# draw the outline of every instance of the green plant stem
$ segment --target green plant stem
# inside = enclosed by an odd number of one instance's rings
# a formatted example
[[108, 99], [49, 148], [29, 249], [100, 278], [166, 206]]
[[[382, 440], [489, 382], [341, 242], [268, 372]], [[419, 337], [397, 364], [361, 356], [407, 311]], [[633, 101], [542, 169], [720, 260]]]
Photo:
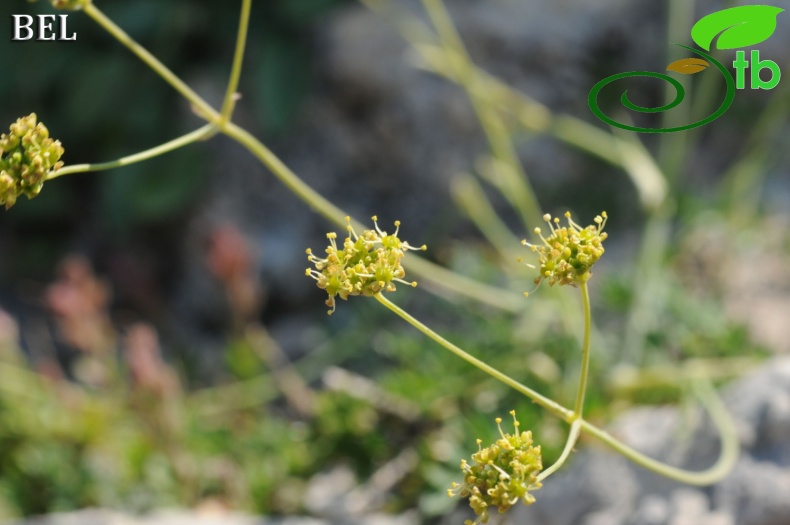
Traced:
[[581, 363], [579, 379], [570, 429], [562, 454], [554, 464], [542, 472], [538, 477], [538, 481], [542, 481], [555, 472], [565, 463], [578, 439], [583, 419], [584, 402], [589, 372], [591, 325], [591, 313], [588, 286], [586, 282], [581, 282], [580, 287], [583, 306], [584, 328]]
[[251, 0], [242, 0], [242, 5], [239, 24], [237, 32], [237, 39], [232, 68], [223, 104], [221, 112], [221, 121], [224, 122], [230, 121], [235, 105], [237, 98], [237, 90], [241, 73], [246, 43], [249, 24], [251, 7]]
[[180, 137], [150, 149], [112, 161], [101, 163], [70, 165], [51, 173], [46, 180], [51, 180], [66, 175], [96, 171], [107, 170], [132, 164], [146, 160], [164, 154], [205, 138], [216, 132], [217, 128], [214, 124], [206, 124], [200, 128]]
[[168, 68], [153, 55], [133, 39], [102, 12], [90, 1], [83, 8], [84, 12], [144, 62], [194, 106], [200, 116], [211, 122], [217, 122], [220, 117], [219, 113]]
[[[266, 166], [293, 192], [331, 222], [344, 227], [346, 214], [305, 183], [263, 144], [248, 132], [231, 122], [225, 122], [219, 113], [155, 57], [133, 39], [90, 2], [85, 8], [85, 12], [114, 37], [129, 49], [198, 109], [201, 116], [210, 122], [214, 122], [221, 131], [244, 146], [251, 152]], [[236, 78], [240, 72], [243, 53], [239, 51], [239, 45], [243, 46], [245, 40], [240, 37], [237, 42], [237, 50], [229, 84], [229, 93], [236, 82]], [[245, 7], [249, 8], [249, 0], [244, 0], [239, 30], [246, 30], [250, 13], [245, 14]], [[356, 227], [361, 227], [360, 223], [351, 223]]]
[[[378, 301], [432, 340], [477, 368], [528, 397], [541, 406], [573, 427], [577, 425], [583, 430], [599, 439], [640, 466], [671, 479], [694, 485], [709, 485], [722, 479], [731, 469], [737, 458], [739, 447], [736, 430], [726, 410], [709, 383], [697, 380], [694, 385], [694, 390], [703, 405], [710, 414], [721, 440], [721, 454], [713, 466], [703, 471], [689, 471], [668, 465], [642, 454], [581, 417], [576, 413], [549, 399], [476, 358], [445, 339], [379, 293], [374, 296]], [[575, 441], [572, 431], [565, 446], [568, 455]]]
[[719, 457], [714, 465], [704, 471], [694, 472], [671, 466], [643, 455], [617, 439], [605, 431], [584, 420], [581, 420], [582, 429], [641, 466], [665, 477], [688, 484], [702, 486], [713, 484], [724, 478], [731, 470], [737, 459], [739, 451], [739, 444], [736, 429], [727, 411], [710, 384], [706, 381], [699, 381], [694, 384], [694, 391], [711, 416], [713, 423], [719, 434], [721, 442], [721, 449]]
[[588, 286], [586, 282], [582, 282], [579, 287], [581, 292], [583, 306], [584, 326], [584, 333], [582, 347], [582, 352], [581, 365], [578, 388], [574, 405], [574, 413], [579, 417], [583, 417], [584, 402], [589, 372], [590, 348], [591, 324], [591, 313]]
[[[220, 131], [238, 142], [246, 148], [268, 168], [280, 181], [298, 197], [304, 201], [327, 220], [344, 229], [347, 224], [345, 217], [348, 215], [304, 182], [267, 147], [250, 133], [232, 122], [227, 122]], [[361, 223], [352, 220], [352, 226], [357, 229], [364, 229]]]
[[537, 479], [538, 483], [543, 481], [555, 472], [566, 462], [578, 439], [582, 424], [582, 419], [576, 419], [571, 424], [570, 431], [561, 455], [551, 466], [545, 469], [538, 475]]
[[569, 422], [573, 413], [552, 400], [542, 395], [528, 387], [518, 382], [468, 353], [445, 339], [379, 293], [374, 296], [379, 302], [402, 318], [425, 335], [464, 360], [498, 380], [530, 398], [537, 404], [545, 408], [558, 417]]

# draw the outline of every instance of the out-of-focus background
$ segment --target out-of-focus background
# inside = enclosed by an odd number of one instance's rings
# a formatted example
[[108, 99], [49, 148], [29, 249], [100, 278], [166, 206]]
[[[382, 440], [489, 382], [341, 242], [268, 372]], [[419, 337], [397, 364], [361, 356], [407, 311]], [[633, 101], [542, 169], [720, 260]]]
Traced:
[[[688, 43], [692, 23], [723, 6], [716, 2], [596, 0], [446, 0], [447, 8], [477, 71], [452, 66], [464, 57], [443, 50], [419, 1], [271, 0], [255, 2], [236, 122], [253, 132], [306, 182], [358, 219], [378, 215], [383, 229], [401, 219], [401, 239], [430, 246], [425, 258], [487, 286], [484, 292], [427, 281], [393, 295], [393, 300], [467, 350], [566, 405], [573, 399], [581, 326], [577, 291], [544, 287], [526, 299], [534, 272], [515, 261], [531, 254], [517, 243], [535, 226], [528, 196], [534, 194], [542, 210], [559, 216], [569, 209], [582, 225], [607, 209], [607, 251], [591, 282], [595, 325], [588, 416], [652, 455], [702, 469], [715, 459], [718, 443], [696, 410], [684, 372], [700, 369], [723, 387], [746, 449], [732, 477], [712, 489], [698, 490], [659, 480], [583, 440], [571, 463], [536, 495], [538, 503], [517, 516], [525, 524], [787, 524], [790, 456], [790, 258], [788, 81], [769, 91], [739, 90], [728, 113], [704, 127], [674, 134], [642, 135], [609, 129], [592, 115], [586, 100], [591, 86], [608, 75], [631, 70], [661, 71], [681, 55], [668, 42]], [[153, 512], [162, 522], [212, 517], [222, 523], [269, 523], [269, 515], [293, 523], [461, 523], [471, 513], [445, 492], [460, 476], [458, 462], [496, 434], [493, 418], [513, 409], [543, 447], [545, 465], [557, 457], [568, 429], [521, 397], [441, 349], [367, 298], [352, 298], [328, 318], [322, 293], [304, 274], [306, 247], [320, 251], [332, 226], [286, 189], [243, 148], [220, 135], [142, 164], [50, 181], [36, 199], [0, 212], [0, 521], [52, 514], [31, 523], [127, 523], [131, 515]], [[0, 124], [34, 112], [66, 147], [65, 163], [104, 162], [154, 146], [200, 126], [200, 121], [172, 89], [79, 11], [67, 17], [76, 42], [0, 42]], [[209, 101], [220, 105], [233, 52], [238, 5], [202, 0], [95, 1], [98, 6]], [[724, 97], [721, 79], [709, 70], [688, 80], [690, 102], [678, 118], [694, 120]], [[790, 68], [790, 16], [780, 13], [775, 35], [758, 46], [762, 56]], [[9, 32], [11, 13], [54, 13], [48, 2], [4, 1], [0, 13]], [[644, 82], [639, 103], [656, 105], [665, 97], [661, 85]]]

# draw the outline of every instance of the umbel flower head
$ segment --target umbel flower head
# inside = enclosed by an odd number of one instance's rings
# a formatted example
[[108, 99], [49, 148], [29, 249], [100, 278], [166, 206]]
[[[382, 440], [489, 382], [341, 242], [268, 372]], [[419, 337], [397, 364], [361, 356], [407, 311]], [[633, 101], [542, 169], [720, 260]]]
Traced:
[[360, 236], [354, 230], [350, 223], [350, 218], [346, 216], [348, 235], [341, 246], [337, 246], [337, 235], [334, 231], [327, 234], [330, 243], [325, 251], [326, 257], [322, 258], [313, 254], [310, 248], [306, 249], [308, 259], [316, 268], [308, 268], [305, 273], [317, 281], [317, 286], [327, 292], [329, 296], [325, 304], [331, 308], [328, 314], [334, 313], [336, 306], [335, 296], [345, 300], [352, 295], [372, 296], [383, 291], [395, 291], [395, 282], [416, 286], [416, 282], [404, 281], [405, 271], [400, 262], [408, 250], [426, 250], [425, 244], [418, 248], [410, 246], [407, 241], [401, 241], [398, 237], [400, 222], [395, 221], [396, 231], [391, 235], [380, 229], [377, 223], [377, 217], [373, 215], [374, 230], [364, 230]]
[[548, 224], [552, 234], [546, 239], [539, 228], [535, 228], [534, 232], [542, 239], [542, 245], [532, 245], [525, 240], [521, 243], [539, 254], [540, 274], [534, 281], [536, 285], [540, 285], [543, 280], [547, 280], [551, 286], [557, 283], [561, 285], [569, 284], [576, 286], [587, 281], [592, 275], [591, 268], [604, 253], [603, 242], [608, 236], [603, 230], [608, 217], [605, 211], [594, 218], [595, 224], [583, 228], [572, 220], [570, 212], [564, 213], [569, 226], [560, 226], [560, 218], [553, 218], [547, 213], [543, 217]]
[[10, 126], [10, 133], [0, 135], [0, 204], [4, 204], [8, 210], [22, 194], [32, 199], [39, 193], [49, 173], [60, 168], [64, 164], [59, 160], [65, 151], [60, 142], [49, 138], [49, 133], [43, 123], [37, 122], [36, 113], [20, 118]]
[[477, 516], [476, 521], [467, 520], [464, 525], [475, 525], [488, 523], [490, 509], [496, 507], [499, 513], [504, 513], [520, 500], [526, 505], [534, 504], [535, 498], [531, 493], [542, 486], [537, 477], [542, 468], [541, 446], [533, 446], [532, 435], [530, 431], [519, 432], [519, 424], [514, 411], [510, 411], [514, 421], [514, 435], [503, 433], [501, 426], [501, 418], [495, 418], [501, 436], [495, 443], [483, 449], [479, 438], [477, 442], [479, 450], [471, 456], [473, 464], [469, 464], [465, 459], [461, 461], [460, 467], [464, 474], [463, 484], [453, 483], [447, 493], [451, 497], [458, 495], [468, 497], [470, 506]]

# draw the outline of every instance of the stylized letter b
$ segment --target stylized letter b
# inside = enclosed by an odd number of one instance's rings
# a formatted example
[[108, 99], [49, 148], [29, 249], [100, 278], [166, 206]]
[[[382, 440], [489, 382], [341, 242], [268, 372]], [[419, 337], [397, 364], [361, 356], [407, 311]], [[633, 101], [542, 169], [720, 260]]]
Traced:
[[[13, 34], [12, 41], [30, 40], [35, 33], [31, 27], [34, 20], [31, 15], [23, 15], [13, 14]], [[22, 38], [21, 33], [23, 29], [27, 31], [26, 36]]]
[[[774, 62], [770, 60], [761, 61], [759, 57], [759, 50], [751, 50], [751, 85], [752, 89], [762, 89], [769, 90], [774, 88], [780, 80], [781, 74], [779, 66]], [[769, 69], [771, 72], [771, 76], [769, 80], [763, 81], [760, 76], [760, 71], [763, 69]]]

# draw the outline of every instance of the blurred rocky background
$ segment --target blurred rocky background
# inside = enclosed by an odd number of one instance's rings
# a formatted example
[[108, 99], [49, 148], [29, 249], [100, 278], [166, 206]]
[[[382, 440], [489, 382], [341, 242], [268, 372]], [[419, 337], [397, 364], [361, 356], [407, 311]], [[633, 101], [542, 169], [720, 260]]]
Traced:
[[[303, 274], [305, 247], [320, 249], [331, 227], [235, 143], [219, 136], [151, 161], [104, 173], [75, 175], [46, 184], [40, 196], [0, 214], [0, 520], [99, 506], [108, 509], [38, 518], [33, 523], [138, 523], [132, 513], [177, 507], [161, 523], [198, 519], [226, 523], [461, 523], [467, 516], [443, 491], [459, 474], [456, 463], [474, 450], [474, 438], [493, 435], [491, 420], [515, 407], [543, 445], [547, 462], [559, 453], [566, 429], [516, 395], [461, 363], [362, 300], [343, 302], [328, 320], [320, 291]], [[515, 112], [502, 120], [542, 208], [558, 215], [569, 208], [583, 222], [605, 208], [610, 215], [608, 256], [592, 281], [597, 333], [589, 413], [642, 451], [701, 468], [716, 456], [715, 438], [704, 431], [678, 430], [689, 421], [663, 404], [691, 403], [681, 377], [688, 359], [703, 363], [726, 392], [746, 451], [734, 473], [724, 483], [703, 491], [664, 482], [585, 441], [571, 464], [538, 493], [538, 503], [513, 520], [538, 523], [779, 524], [788, 522], [788, 342], [790, 338], [790, 197], [786, 82], [769, 92], [743, 90], [725, 117], [689, 133], [638, 136], [664, 174], [668, 194], [649, 207], [634, 177], [651, 165], [624, 168], [612, 146], [634, 141], [600, 142], [584, 125], [608, 134], [586, 105], [589, 88], [610, 73], [637, 70], [661, 71], [676, 57], [668, 42], [687, 42], [692, 22], [721, 6], [713, 2], [668, 2], [500, 0], [447, 0], [448, 9], [475, 64], [534, 101], [530, 114]], [[385, 228], [399, 218], [403, 239], [429, 246], [427, 258], [485, 283], [516, 287], [501, 304], [481, 307], [459, 296], [402, 290], [395, 297], [450, 339], [561, 401], [572, 399], [578, 345], [575, 315], [544, 290], [514, 308], [509, 297], [531, 288], [527, 271], [497, 251], [489, 233], [477, 227], [460, 190], [460, 174], [483, 174], [491, 147], [463, 87], [430, 71], [419, 53], [397, 30], [396, 20], [354, 2], [338, 0], [256, 1], [236, 121], [259, 137], [306, 182], [358, 219], [377, 214]], [[81, 14], [68, 16], [78, 41], [0, 44], [0, 123], [35, 111], [66, 148], [66, 163], [101, 162], [151, 147], [199, 126], [199, 121], [171, 89]], [[211, 102], [220, 104], [233, 47], [237, 6], [201, 0], [140, 0], [99, 6]], [[530, 231], [495, 183], [481, 175], [478, 190], [518, 239]], [[779, 16], [776, 34], [759, 46], [763, 56], [787, 69], [790, 22]], [[52, 12], [47, 3], [9, 0], [0, 14]], [[431, 26], [418, 1], [398, 2], [419, 28]], [[716, 86], [703, 86], [696, 109], [721, 96]], [[661, 101], [661, 88], [644, 85], [647, 102]], [[249, 515], [309, 516], [274, 520]]]

